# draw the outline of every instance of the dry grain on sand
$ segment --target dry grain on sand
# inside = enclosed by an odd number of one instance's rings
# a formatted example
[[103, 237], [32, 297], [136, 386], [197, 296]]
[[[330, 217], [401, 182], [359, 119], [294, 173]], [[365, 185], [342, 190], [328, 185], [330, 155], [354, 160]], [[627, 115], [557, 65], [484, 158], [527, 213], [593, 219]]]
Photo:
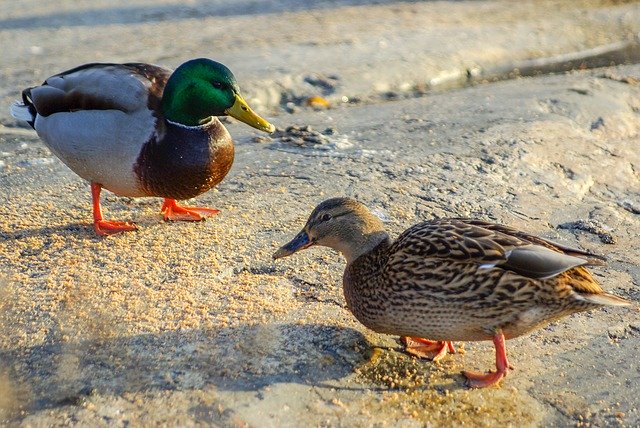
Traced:
[[[0, 109], [0, 272], [0, 419], [27, 425], [184, 425], [327, 426], [497, 425], [639, 425], [640, 369], [637, 362], [640, 316], [637, 307], [577, 315], [507, 345], [515, 369], [498, 390], [470, 391], [463, 388], [459, 369], [487, 369], [494, 363], [491, 345], [470, 343], [438, 366], [403, 355], [395, 338], [367, 332], [346, 309], [339, 284], [344, 261], [328, 250], [311, 250], [276, 265], [269, 258], [274, 249], [297, 231], [313, 206], [326, 197], [343, 194], [358, 198], [387, 218], [393, 234], [426, 217], [450, 215], [486, 217], [607, 255], [611, 266], [594, 271], [606, 289], [636, 301], [640, 298], [637, 244], [639, 236], [640, 66], [629, 66], [510, 81], [412, 99], [400, 99], [451, 71], [579, 50], [625, 38], [640, 31], [637, 2], [524, 2], [518, 10], [505, 1], [399, 3], [366, 6], [357, 2], [321, 3], [322, 9], [288, 11], [285, 2], [267, 2], [265, 14], [216, 2], [138, 2], [128, 3], [5, 2], [1, 4], [0, 47], [6, 65], [0, 72], [0, 98], [6, 107], [21, 88], [77, 63], [98, 60], [145, 60], [173, 65], [191, 56], [214, 55], [235, 70], [248, 94], [282, 130], [292, 125], [334, 130], [319, 147], [276, 140], [257, 143], [251, 130], [231, 122], [228, 127], [237, 141], [237, 162], [221, 186], [191, 202], [221, 209], [221, 215], [200, 224], [163, 224], [158, 213], [160, 201], [118, 198], [105, 192], [104, 207], [109, 218], [136, 221], [141, 231], [101, 240], [91, 231], [88, 186], [67, 170], [37, 139]], [[305, 98], [319, 93], [335, 106], [318, 112], [304, 106]], [[616, 244], [605, 244], [587, 228], [557, 228], [581, 221], [613, 237]], [[274, 106], [289, 102], [296, 107], [291, 115]], [[343, 96], [361, 103], [340, 103]]]

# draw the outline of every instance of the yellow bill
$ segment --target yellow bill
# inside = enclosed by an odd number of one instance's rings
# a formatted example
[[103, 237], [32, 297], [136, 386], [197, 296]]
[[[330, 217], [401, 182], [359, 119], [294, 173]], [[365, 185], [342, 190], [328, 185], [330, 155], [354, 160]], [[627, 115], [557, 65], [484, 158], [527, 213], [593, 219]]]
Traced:
[[270, 133], [275, 131], [275, 126], [270, 123], [255, 113], [248, 105], [241, 95], [236, 94], [234, 104], [229, 108], [225, 110], [225, 113], [257, 129]]

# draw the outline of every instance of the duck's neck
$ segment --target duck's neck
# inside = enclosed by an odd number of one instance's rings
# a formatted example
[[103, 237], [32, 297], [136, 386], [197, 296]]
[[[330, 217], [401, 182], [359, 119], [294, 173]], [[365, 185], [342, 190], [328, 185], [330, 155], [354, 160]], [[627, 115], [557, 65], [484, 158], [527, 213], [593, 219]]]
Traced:
[[188, 104], [183, 106], [172, 105], [168, 106], [163, 106], [163, 112], [165, 117], [169, 122], [186, 127], [194, 127], [201, 126], [209, 122], [213, 119], [212, 115], [191, 107]]
[[335, 248], [342, 253], [346, 260], [347, 266], [363, 255], [372, 251], [382, 243], [390, 240], [388, 233], [383, 230], [376, 230], [364, 233], [355, 233], [349, 237], [348, 243], [337, 244], [340, 248]]
[[385, 230], [384, 225], [379, 218], [369, 211], [363, 208], [355, 217], [350, 219], [349, 226], [342, 229], [340, 238], [334, 247], [343, 254], [347, 262], [347, 266], [363, 255], [368, 253], [375, 249], [381, 243], [389, 240], [389, 236]]

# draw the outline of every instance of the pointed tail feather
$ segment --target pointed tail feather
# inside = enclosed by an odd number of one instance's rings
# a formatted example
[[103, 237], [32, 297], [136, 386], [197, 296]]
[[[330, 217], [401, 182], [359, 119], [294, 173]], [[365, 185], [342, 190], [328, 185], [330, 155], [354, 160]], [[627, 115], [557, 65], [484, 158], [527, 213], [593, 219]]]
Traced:
[[585, 300], [597, 304], [607, 306], [628, 306], [632, 304], [632, 302], [626, 299], [607, 293], [603, 293], [601, 294], [583, 294], [579, 295]]
[[11, 114], [14, 118], [32, 123], [35, 119], [35, 117], [32, 110], [34, 110], [30, 106], [26, 105], [19, 101], [16, 101], [11, 105], [10, 110]]

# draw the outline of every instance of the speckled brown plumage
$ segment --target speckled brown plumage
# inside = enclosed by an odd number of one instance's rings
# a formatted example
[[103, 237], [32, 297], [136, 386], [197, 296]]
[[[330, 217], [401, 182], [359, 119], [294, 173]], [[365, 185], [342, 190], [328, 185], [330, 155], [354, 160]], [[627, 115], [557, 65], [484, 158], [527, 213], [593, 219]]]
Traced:
[[[346, 268], [344, 278], [344, 293], [349, 308], [363, 324], [377, 332], [452, 341], [490, 339], [497, 328], [504, 328], [507, 336], [514, 337], [538, 326], [538, 321], [525, 326], [518, 322], [517, 312], [530, 309], [534, 291], [543, 289], [530, 281], [501, 269], [487, 269], [482, 272], [475, 266], [465, 262], [444, 262], [440, 260], [422, 260], [403, 254], [399, 244], [393, 245], [383, 242], [371, 252], [360, 257]], [[393, 249], [400, 249], [400, 254], [394, 254]], [[544, 320], [546, 310], [541, 315]]]
[[324, 245], [339, 250], [348, 259], [343, 279], [344, 292], [348, 307], [360, 322], [377, 332], [417, 338], [426, 338], [441, 342], [443, 347], [452, 341], [494, 340], [496, 345], [498, 373], [488, 375], [466, 374], [472, 386], [490, 386], [505, 376], [509, 366], [504, 349], [504, 340], [520, 336], [570, 314], [607, 305], [622, 306], [630, 303], [626, 300], [604, 292], [584, 266], [602, 263], [603, 258], [594, 254], [560, 245], [505, 226], [472, 219], [443, 219], [427, 221], [413, 226], [392, 241], [384, 230], [382, 223], [361, 204], [346, 198], [335, 198], [324, 202], [315, 209], [301, 232], [273, 255], [277, 259], [313, 245]]
[[[484, 223], [482, 228], [474, 220], [444, 219], [421, 223], [404, 232], [395, 242], [384, 240], [370, 252], [361, 256], [347, 266], [344, 277], [344, 292], [349, 307], [361, 322], [375, 331], [410, 336], [421, 336], [437, 340], [460, 341], [490, 340], [497, 330], [502, 330], [507, 338], [514, 338], [569, 314], [598, 307], [602, 304], [583, 298], [591, 295], [606, 295], [587, 270], [580, 265], [547, 279], [532, 278], [505, 268], [508, 263], [507, 253], [515, 248], [534, 244], [526, 236], [506, 227]], [[552, 243], [536, 238], [536, 241], [559, 251]], [[498, 266], [491, 268], [480, 267], [494, 262]]]

